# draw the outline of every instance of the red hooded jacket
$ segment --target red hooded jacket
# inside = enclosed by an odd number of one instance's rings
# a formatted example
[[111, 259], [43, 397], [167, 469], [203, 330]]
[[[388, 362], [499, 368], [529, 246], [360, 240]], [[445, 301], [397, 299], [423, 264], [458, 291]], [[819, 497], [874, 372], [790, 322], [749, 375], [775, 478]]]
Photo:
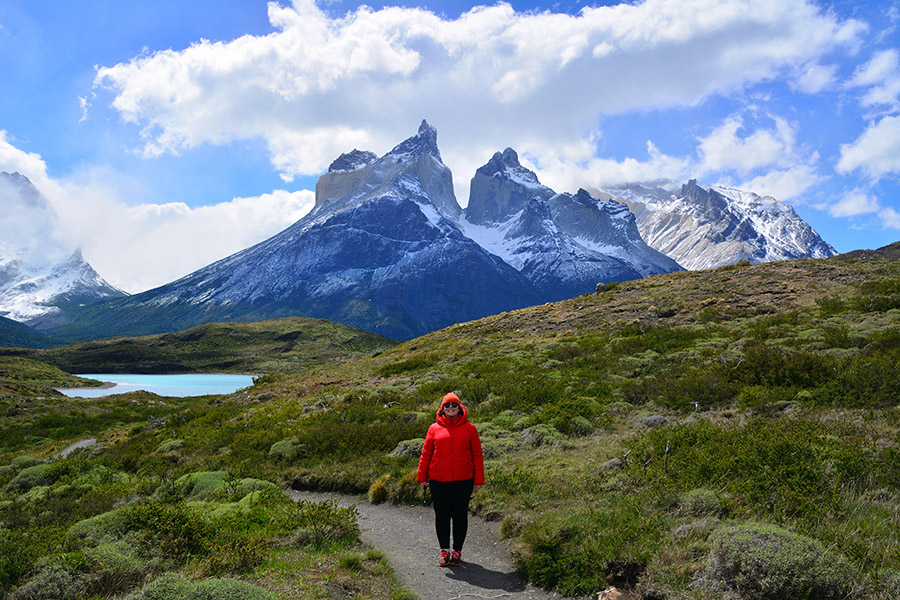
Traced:
[[[421, 482], [432, 480], [443, 482], [473, 480], [475, 485], [483, 485], [485, 481], [482, 449], [476, 427], [468, 422], [466, 409], [455, 394], [449, 393], [443, 399], [434, 424], [430, 426], [427, 432], [418, 467], [417, 480]], [[460, 406], [460, 414], [452, 420], [443, 414], [443, 405], [449, 402], [457, 402]]]

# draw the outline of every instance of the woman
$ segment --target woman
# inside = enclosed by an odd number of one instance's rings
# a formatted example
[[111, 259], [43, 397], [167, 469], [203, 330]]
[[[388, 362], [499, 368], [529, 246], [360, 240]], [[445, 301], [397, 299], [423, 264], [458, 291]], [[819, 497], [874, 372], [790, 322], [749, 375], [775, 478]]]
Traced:
[[[461, 564], [461, 553], [467, 530], [468, 505], [472, 494], [480, 489], [484, 482], [483, 458], [480, 440], [475, 426], [468, 422], [466, 410], [455, 393], [450, 392], [444, 397], [437, 413], [436, 422], [429, 427], [419, 462], [417, 478], [423, 489], [430, 486], [435, 514], [435, 526], [440, 548], [439, 566], [456, 566]], [[451, 521], [453, 537], [452, 550], [450, 541]]]

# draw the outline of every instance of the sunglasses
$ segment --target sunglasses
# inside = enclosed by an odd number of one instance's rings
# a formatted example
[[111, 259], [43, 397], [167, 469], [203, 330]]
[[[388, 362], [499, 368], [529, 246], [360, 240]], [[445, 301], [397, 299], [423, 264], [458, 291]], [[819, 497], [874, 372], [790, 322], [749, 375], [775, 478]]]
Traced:
[[446, 403], [444, 406], [444, 408], [459, 408], [459, 404], [451, 402], [452, 403]]

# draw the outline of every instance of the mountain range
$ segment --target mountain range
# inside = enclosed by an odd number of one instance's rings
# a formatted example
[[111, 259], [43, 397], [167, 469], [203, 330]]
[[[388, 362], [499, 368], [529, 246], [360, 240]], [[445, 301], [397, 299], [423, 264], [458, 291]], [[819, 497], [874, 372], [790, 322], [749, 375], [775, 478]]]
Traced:
[[[397, 339], [408, 339], [463, 321], [594, 291], [598, 283], [629, 280], [684, 269], [675, 258], [654, 245], [666, 247], [665, 236], [647, 234], [665, 227], [651, 223], [665, 188], [624, 188], [607, 192], [558, 193], [539, 182], [536, 174], [521, 165], [513, 148], [498, 152], [472, 177], [468, 206], [463, 210], [454, 196], [451, 171], [442, 163], [435, 129], [424, 120], [415, 134], [381, 157], [358, 149], [338, 157], [316, 184], [316, 206], [305, 217], [271, 238], [156, 289], [125, 297], [96, 280], [97, 302], [74, 302], [67, 296], [53, 296], [64, 300], [65, 318], [36, 322], [46, 332], [69, 339], [87, 339], [112, 335], [138, 335], [180, 330], [209, 321], [256, 320], [293, 315], [325, 318]], [[744, 225], [715, 230], [716, 215], [705, 218], [699, 206], [688, 217], [664, 219], [676, 249], [688, 246], [715, 255], [715, 261], [765, 260], [775, 254], [734, 253], [739, 244], [722, 244], [719, 239], [737, 241], [756, 239], [769, 249], [781, 242], [769, 237], [788, 230], [777, 218], [763, 230], [756, 229], [760, 222], [728, 211], [736, 202], [734, 195], [702, 188], [692, 181], [684, 187], [681, 205], [706, 194], [705, 204], [733, 217]], [[780, 211], [781, 221], [800, 222], [810, 233], [809, 248], [829, 248], [790, 208]], [[692, 234], [700, 240], [690, 245], [683, 241]], [[701, 243], [712, 236], [717, 243]], [[696, 234], [699, 222], [706, 227]]]
[[0, 197], [4, 211], [0, 216], [0, 316], [40, 329], [50, 329], [72, 322], [67, 307], [93, 303], [105, 299], [124, 296], [125, 293], [106, 282], [83, 257], [80, 249], [72, 246], [54, 235], [60, 228], [57, 214], [28, 178], [18, 173], [0, 172]]
[[753, 264], [797, 258], [826, 258], [837, 254], [791, 207], [771, 197], [722, 186], [703, 187], [692, 180], [685, 184], [669, 181], [650, 183], [634, 183], [606, 189], [606, 192], [625, 204], [635, 215], [642, 237], [650, 246], [671, 257], [688, 270], [710, 269], [745, 260]]

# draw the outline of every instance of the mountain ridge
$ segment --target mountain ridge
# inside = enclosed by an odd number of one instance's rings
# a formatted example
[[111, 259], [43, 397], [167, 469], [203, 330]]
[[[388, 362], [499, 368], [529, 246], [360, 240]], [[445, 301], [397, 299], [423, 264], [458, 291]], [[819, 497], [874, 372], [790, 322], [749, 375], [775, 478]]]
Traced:
[[[316, 204], [309, 214], [270, 238], [155, 289], [94, 304], [76, 295], [59, 297], [67, 318], [42, 324], [56, 335], [85, 340], [114, 334], [141, 335], [173, 331], [212, 321], [246, 321], [292, 316], [324, 318], [396, 339], [408, 339], [455, 323], [591, 292], [601, 283], [620, 282], [683, 269], [683, 265], [644, 239], [663, 240], [647, 224], [660, 203], [679, 199], [659, 185], [641, 197], [638, 187], [623, 188], [618, 195], [581, 189], [573, 194], [555, 191], [539, 182], [537, 175], [522, 165], [512, 147], [496, 153], [472, 176], [468, 206], [463, 210], [455, 199], [451, 172], [441, 160], [436, 129], [423, 119], [416, 133], [382, 156], [356, 149], [337, 157], [316, 184]], [[764, 205], [754, 193], [702, 188], [693, 180], [682, 186], [682, 206], [691, 209], [663, 214], [660, 228], [671, 235], [673, 222], [687, 223], [674, 244], [707, 249], [720, 261], [723, 249], [733, 250], [750, 238], [765, 247], [776, 226], [758, 232], [755, 220], [732, 210], [733, 203]], [[772, 200], [765, 206], [779, 208], [778, 213], [796, 216], [792, 209]], [[705, 226], [699, 238], [691, 232], [702, 218]], [[774, 253], [747, 255], [754, 260], [773, 259]], [[726, 258], [727, 263], [745, 259], [745, 252]], [[726, 222], [715, 224], [717, 214]]]

